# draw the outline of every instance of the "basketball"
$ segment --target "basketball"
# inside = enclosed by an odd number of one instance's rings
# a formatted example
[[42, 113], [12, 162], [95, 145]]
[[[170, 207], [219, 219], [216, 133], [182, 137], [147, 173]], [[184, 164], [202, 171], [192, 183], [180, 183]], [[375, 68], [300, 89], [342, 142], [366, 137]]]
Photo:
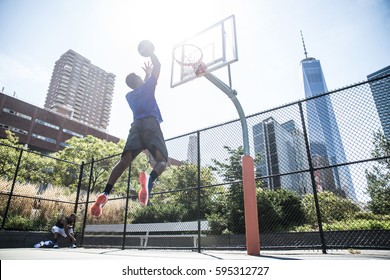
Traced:
[[144, 40], [140, 42], [138, 46], [138, 51], [141, 56], [145, 57], [149, 57], [154, 51], [154, 47], [153, 43], [148, 40]]

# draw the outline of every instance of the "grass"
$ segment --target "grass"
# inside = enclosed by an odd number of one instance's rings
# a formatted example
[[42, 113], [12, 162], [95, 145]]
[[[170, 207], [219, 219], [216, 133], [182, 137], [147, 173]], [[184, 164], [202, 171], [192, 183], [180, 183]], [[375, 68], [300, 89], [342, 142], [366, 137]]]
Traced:
[[[67, 187], [50, 186], [42, 191], [38, 185], [32, 184], [24, 184], [16, 183], [13, 192], [13, 196], [10, 202], [10, 205], [5, 226], [6, 229], [44, 231], [49, 230], [56, 221], [61, 217], [69, 215], [75, 211], [76, 192], [71, 192]], [[87, 223], [94, 224], [123, 224], [125, 215], [126, 200], [120, 196], [110, 195], [109, 199], [103, 209], [103, 214], [99, 219], [87, 214]], [[11, 190], [12, 182], [0, 179], [0, 211], [4, 212], [9, 198], [9, 194]], [[77, 211], [76, 228], [81, 228], [85, 209], [87, 193], [81, 191]], [[140, 206], [137, 202], [129, 201], [128, 223], [134, 220], [134, 215]], [[93, 201], [99, 193], [91, 193], [89, 197], [89, 201]], [[88, 213], [93, 203], [90, 202], [88, 206]]]

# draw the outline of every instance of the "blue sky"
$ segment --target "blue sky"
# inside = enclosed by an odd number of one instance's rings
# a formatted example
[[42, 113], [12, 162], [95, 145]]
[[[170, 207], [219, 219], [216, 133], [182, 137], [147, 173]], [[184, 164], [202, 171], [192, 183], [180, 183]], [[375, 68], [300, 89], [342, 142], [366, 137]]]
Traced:
[[[12, 96], [15, 91], [17, 97], [38, 106], [43, 107], [55, 61], [67, 50], [72, 49], [82, 55], [101, 68], [116, 75], [116, 82], [110, 124], [107, 132], [121, 138], [126, 138], [133, 117], [125, 101], [125, 95], [129, 90], [123, 81], [129, 72], [142, 73], [143, 58], [137, 53], [137, 43], [145, 38], [153, 41], [162, 64], [162, 71], [156, 93], [164, 120], [162, 127], [165, 137], [169, 138], [237, 118], [237, 112], [229, 99], [205, 78], [201, 78], [176, 88], [170, 88], [171, 49], [174, 44], [233, 14], [236, 18], [239, 61], [231, 65], [233, 87], [238, 93], [238, 98], [247, 116], [255, 113], [304, 98], [300, 61], [304, 56], [300, 35], [300, 29], [304, 34], [308, 53], [321, 61], [327, 85], [330, 90], [365, 80], [367, 75], [390, 64], [390, 0], [286, 0], [282, 1], [258, 0], [159, 1], [89, 0], [0, 0], [0, 88], [4, 87], [4, 92]], [[226, 68], [214, 73], [227, 83]]]

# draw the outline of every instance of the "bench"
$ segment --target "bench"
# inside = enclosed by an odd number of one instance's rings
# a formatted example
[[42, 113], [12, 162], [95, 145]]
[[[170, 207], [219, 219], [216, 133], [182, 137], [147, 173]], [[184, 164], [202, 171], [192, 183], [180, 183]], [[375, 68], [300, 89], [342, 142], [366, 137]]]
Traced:
[[[149, 234], [152, 233], [179, 232], [183, 232], [198, 231], [198, 221], [190, 221], [186, 222], [180, 222], [158, 223], [130, 224], [126, 224], [126, 233], [141, 233], [145, 232], [145, 235], [130, 235], [131, 237], [135, 237], [140, 238], [140, 247], [147, 247], [149, 238], [157, 238], [166, 237], [181, 238], [185, 237], [193, 239], [193, 246], [196, 248], [198, 245], [198, 234]], [[123, 233], [124, 229], [124, 224], [90, 224], [85, 226], [85, 233]], [[200, 221], [200, 231], [210, 230], [209, 226], [208, 221]]]

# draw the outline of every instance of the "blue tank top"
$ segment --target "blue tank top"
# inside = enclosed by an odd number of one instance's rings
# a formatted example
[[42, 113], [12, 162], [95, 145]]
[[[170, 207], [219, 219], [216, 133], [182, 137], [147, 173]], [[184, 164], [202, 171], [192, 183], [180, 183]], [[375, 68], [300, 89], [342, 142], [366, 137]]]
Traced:
[[163, 120], [160, 111], [155, 98], [155, 90], [157, 83], [156, 79], [153, 75], [147, 79], [145, 83], [134, 90], [128, 93], [126, 96], [127, 101], [133, 113], [133, 121], [147, 117], [154, 116], [160, 124]]

